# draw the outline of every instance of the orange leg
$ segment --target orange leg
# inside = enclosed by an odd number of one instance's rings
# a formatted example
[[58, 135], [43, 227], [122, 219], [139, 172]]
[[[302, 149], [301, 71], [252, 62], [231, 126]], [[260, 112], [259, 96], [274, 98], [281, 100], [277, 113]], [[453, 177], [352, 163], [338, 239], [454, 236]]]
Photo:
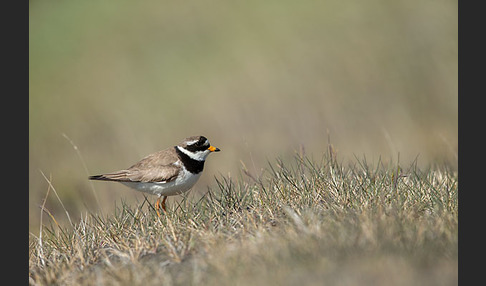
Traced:
[[163, 196], [165, 197], [163, 198], [161, 206], [164, 211], [165, 213], [166, 211], [166, 204], [165, 203], [167, 199], [167, 196]]
[[162, 207], [163, 211], [166, 212], [166, 206], [165, 201], [166, 203], [167, 196], [164, 196], [164, 197], [161, 204], [160, 200], [160, 196], [159, 196], [155, 204], [155, 208], [158, 216], [159, 218], [160, 216], [159, 208]]
[[159, 196], [155, 204], [155, 207], [158, 217], [160, 217], [160, 211], [159, 213], [160, 203], [160, 196]]

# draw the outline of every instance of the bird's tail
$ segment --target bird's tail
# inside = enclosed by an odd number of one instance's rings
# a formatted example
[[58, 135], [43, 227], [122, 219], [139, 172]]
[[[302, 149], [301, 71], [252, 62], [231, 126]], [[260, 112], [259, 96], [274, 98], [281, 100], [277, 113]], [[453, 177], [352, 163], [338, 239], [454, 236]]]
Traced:
[[89, 180], [93, 180], [112, 181], [127, 181], [128, 179], [126, 170], [122, 170], [117, 172], [106, 174], [97, 175], [89, 176], [88, 178]]

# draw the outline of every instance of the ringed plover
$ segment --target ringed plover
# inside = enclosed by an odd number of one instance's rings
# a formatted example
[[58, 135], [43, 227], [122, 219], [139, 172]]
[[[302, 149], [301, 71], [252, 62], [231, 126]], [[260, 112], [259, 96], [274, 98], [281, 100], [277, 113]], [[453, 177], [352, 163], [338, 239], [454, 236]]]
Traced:
[[[89, 176], [89, 180], [115, 181], [139, 191], [159, 196], [155, 205], [158, 217], [160, 216], [159, 207], [166, 211], [165, 202], [168, 196], [180, 194], [187, 191], [192, 188], [202, 174], [205, 160], [210, 153], [220, 151], [220, 149], [210, 145], [208, 139], [203, 136], [194, 136], [184, 139], [179, 145], [148, 155], [130, 167], [125, 169], [105, 174]], [[160, 197], [164, 197], [161, 204]]]

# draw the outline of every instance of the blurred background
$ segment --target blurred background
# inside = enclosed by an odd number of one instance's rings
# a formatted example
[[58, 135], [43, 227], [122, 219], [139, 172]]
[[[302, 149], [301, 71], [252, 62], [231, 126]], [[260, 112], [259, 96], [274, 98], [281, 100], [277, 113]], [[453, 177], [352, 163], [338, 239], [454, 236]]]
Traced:
[[[38, 233], [40, 206], [48, 190], [48, 184], [41, 172], [50, 180], [65, 207], [73, 219], [89, 210], [96, 210], [95, 195], [105, 210], [112, 209], [120, 199], [142, 201], [144, 196], [120, 184], [88, 181], [86, 176], [126, 168], [148, 154], [175, 145], [190, 135], [203, 135], [223, 151], [209, 156], [203, 175], [191, 193], [196, 197], [215, 185], [214, 177], [221, 175], [239, 176], [242, 162], [257, 176], [277, 157], [290, 158], [303, 147], [307, 155], [320, 159], [327, 149], [329, 137], [341, 162], [348, 162], [366, 156], [368, 162], [396, 162], [400, 153], [400, 164], [405, 167], [417, 157], [420, 167], [443, 163], [457, 168], [458, 116], [458, 58], [457, 1], [430, 0], [310, 1], [51, 1], [29, 1], [30, 46], [29, 51], [29, 213], [30, 231]], [[46, 206], [57, 219], [64, 217], [64, 211], [51, 189]]]

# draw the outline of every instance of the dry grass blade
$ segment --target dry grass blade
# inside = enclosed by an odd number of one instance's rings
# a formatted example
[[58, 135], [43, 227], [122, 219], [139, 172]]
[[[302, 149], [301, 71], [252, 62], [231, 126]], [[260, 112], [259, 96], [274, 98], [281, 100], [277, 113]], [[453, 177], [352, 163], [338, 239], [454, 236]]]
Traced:
[[[81, 162], [83, 166], [84, 172], [85, 170], [86, 177], [90, 176], [87, 166], [83, 158], [79, 149], [69, 137], [64, 133], [62, 133], [62, 135], [72, 146], [76, 152], [78, 157]], [[98, 206], [100, 210], [101, 212], [102, 210], [102, 206], [99, 201], [93, 182], [90, 180], [89, 182], [93, 195]]]
[[47, 182], [49, 186], [49, 188], [51, 188], [55, 194], [65, 213], [72, 228], [74, 225], [69, 214], [69, 213], [65, 207], [55, 189], [52, 184], [50, 179], [48, 179], [42, 171], [43, 170], [39, 170], [42, 175]]
[[[43, 210], [45, 209], [45, 205], [51, 188], [50, 186], [51, 186], [49, 183], [46, 194], [43, 200], [43, 202], [41, 206], [40, 219], [40, 224], [38, 243], [38, 256], [41, 262], [42, 266], [45, 266], [45, 263], [43, 249], [43, 223]], [[56, 223], [57, 224], [58, 223], [54, 220]], [[52, 216], [51, 217], [54, 219]]]

